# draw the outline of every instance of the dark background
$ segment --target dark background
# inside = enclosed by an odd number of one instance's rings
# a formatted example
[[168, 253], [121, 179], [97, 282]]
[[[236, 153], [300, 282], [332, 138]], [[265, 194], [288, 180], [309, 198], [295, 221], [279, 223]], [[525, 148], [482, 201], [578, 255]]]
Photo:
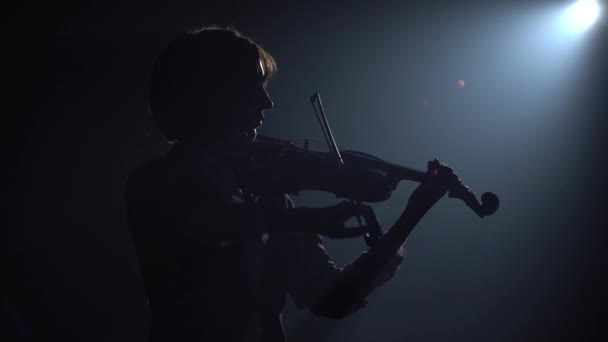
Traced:
[[[560, 32], [548, 18], [570, 2], [548, 1], [530, 5], [527, 1], [438, 3], [386, 1], [336, 3], [320, 2], [216, 2], [187, 1], [155, 2], [83, 1], [46, 4], [28, 3], [10, 11], [5, 50], [7, 74], [17, 76], [9, 79], [5, 160], [9, 174], [4, 248], [3, 307], [7, 333], [17, 326], [34, 340], [143, 341], [148, 320], [142, 281], [126, 225], [122, 193], [128, 175], [135, 167], [168, 149], [146, 112], [146, 79], [153, 60], [165, 44], [185, 29], [208, 24], [231, 25], [254, 38], [276, 57], [280, 71], [269, 87], [275, 106], [260, 133], [286, 138], [322, 138], [307, 97], [320, 90], [338, 145], [371, 153], [390, 161], [420, 168], [435, 156], [448, 163], [475, 192], [495, 191], [503, 203], [497, 214], [480, 220], [460, 202], [446, 199], [432, 209], [406, 243], [408, 256], [395, 280], [370, 297], [370, 307], [342, 321], [324, 320], [288, 306], [284, 324], [290, 341], [516, 341], [600, 339], [606, 319], [605, 189], [606, 68], [608, 27], [606, 18], [576, 38]], [[373, 204], [386, 228], [395, 221], [415, 184], [403, 182], [388, 202]], [[338, 265], [349, 261], [364, 249], [363, 241], [325, 241]], [[313, 193], [294, 198], [298, 205], [319, 206], [336, 201], [328, 195]], [[466, 81], [464, 89], [454, 85], [459, 78]]]

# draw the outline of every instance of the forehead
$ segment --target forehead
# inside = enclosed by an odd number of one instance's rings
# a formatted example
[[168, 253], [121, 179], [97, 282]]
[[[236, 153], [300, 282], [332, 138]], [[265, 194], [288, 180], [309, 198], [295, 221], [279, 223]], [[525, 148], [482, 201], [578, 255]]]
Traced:
[[258, 59], [250, 59], [236, 58], [229, 63], [224, 62], [221, 68], [213, 69], [213, 66], [206, 66], [211, 73], [216, 73], [218, 77], [214, 79], [220, 81], [228, 86], [249, 85], [253, 83], [257, 84], [263, 80], [267, 72], [266, 68], [262, 60]]

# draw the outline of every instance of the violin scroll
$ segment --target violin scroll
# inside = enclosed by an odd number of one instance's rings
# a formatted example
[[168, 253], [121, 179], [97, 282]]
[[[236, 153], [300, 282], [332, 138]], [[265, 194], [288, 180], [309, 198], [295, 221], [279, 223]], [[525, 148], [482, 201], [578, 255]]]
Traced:
[[481, 197], [481, 204], [478, 200], [474, 192], [473, 192], [466, 186], [460, 183], [455, 185], [448, 190], [448, 197], [460, 199], [469, 207], [481, 218], [491, 215], [496, 212], [499, 206], [499, 200], [497, 195], [491, 192], [484, 193]]
[[499, 206], [499, 201], [498, 197], [495, 193], [491, 192], [487, 192], [483, 194], [482, 194], [481, 198], [482, 204], [481, 211], [480, 215], [481, 217], [490, 215], [496, 212]]

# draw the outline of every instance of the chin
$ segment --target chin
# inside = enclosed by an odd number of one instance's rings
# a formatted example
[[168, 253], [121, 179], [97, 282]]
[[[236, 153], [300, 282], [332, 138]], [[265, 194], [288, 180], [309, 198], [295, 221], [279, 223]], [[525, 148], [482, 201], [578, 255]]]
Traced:
[[252, 143], [256, 140], [257, 136], [257, 132], [256, 128], [253, 128], [253, 129], [245, 131], [244, 134], [248, 139], [247, 143]]

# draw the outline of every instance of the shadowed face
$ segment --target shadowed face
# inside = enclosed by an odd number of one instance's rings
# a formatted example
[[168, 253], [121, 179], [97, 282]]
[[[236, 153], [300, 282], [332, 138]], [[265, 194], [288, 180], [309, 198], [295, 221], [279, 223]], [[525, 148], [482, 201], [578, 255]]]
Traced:
[[266, 90], [266, 84], [276, 70], [276, 64], [271, 55], [250, 39], [233, 30], [210, 27], [187, 33], [179, 37], [166, 47], [155, 61], [148, 86], [149, 108], [157, 124], [169, 141], [185, 143], [194, 142], [203, 146], [213, 146], [224, 150], [250, 143], [256, 139], [257, 130], [265, 119], [264, 112], [274, 107]]
[[215, 109], [219, 115], [230, 118], [226, 124], [225, 129], [227, 141], [230, 145], [235, 144], [239, 145], [252, 143], [256, 139], [257, 133], [257, 129], [261, 127], [265, 118], [265, 111], [272, 109], [273, 103], [268, 94], [265, 82], [261, 81], [266, 73], [262, 61], [259, 60], [256, 73], [243, 76], [235, 79], [231, 79], [229, 84], [221, 88], [217, 103], [218, 108]]
[[[265, 118], [264, 111], [272, 109], [273, 103], [266, 89], [266, 84], [261, 82], [257, 79], [247, 81], [243, 84], [243, 88], [238, 91], [238, 95], [236, 96], [237, 110], [234, 114], [237, 119], [235, 123], [235, 130], [243, 134], [248, 138], [249, 142], [253, 142], [257, 135], [257, 128], [261, 127]], [[258, 72], [262, 79], [265, 74], [264, 65], [260, 60]]]

